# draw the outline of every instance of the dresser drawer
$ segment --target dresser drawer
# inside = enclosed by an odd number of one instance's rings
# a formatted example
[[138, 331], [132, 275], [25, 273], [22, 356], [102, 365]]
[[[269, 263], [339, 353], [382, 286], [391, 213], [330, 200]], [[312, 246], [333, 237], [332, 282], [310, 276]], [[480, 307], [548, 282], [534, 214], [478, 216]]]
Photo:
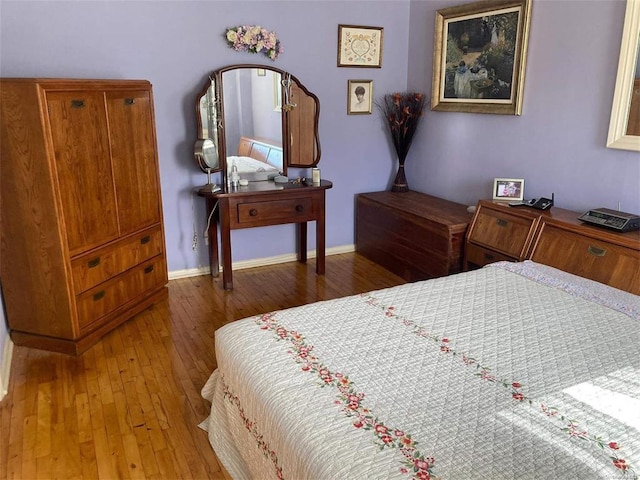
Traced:
[[147, 230], [137, 235], [130, 237], [118, 243], [72, 260], [72, 270], [74, 287], [76, 294], [83, 292], [121, 273], [138, 264], [159, 254], [164, 250], [161, 227]]
[[468, 244], [465, 252], [467, 264], [476, 267], [481, 267], [488, 264], [500, 261], [517, 261], [518, 259], [513, 257], [507, 256], [489, 249], [472, 244]]
[[309, 197], [296, 198], [270, 201], [240, 203], [237, 207], [237, 218], [238, 224], [256, 225], [287, 222], [292, 223], [310, 220], [314, 219], [313, 200]]
[[468, 241], [511, 257], [515, 259], [524, 259], [531, 241], [538, 219], [534, 216], [512, 214], [506, 211], [502, 211], [481, 205], [476, 213], [476, 217], [469, 232]]
[[101, 318], [119, 308], [126, 308], [128, 302], [146, 292], [162, 286], [166, 283], [167, 276], [164, 255], [160, 255], [120, 275], [77, 296], [77, 305], [78, 319], [81, 335], [93, 329]]
[[639, 250], [612, 243], [602, 239], [588, 236], [584, 231], [577, 231], [573, 228], [547, 222], [543, 222], [540, 227], [538, 236], [531, 252], [531, 260], [550, 266], [624, 290], [634, 292], [640, 292], [640, 271], [637, 267], [640, 254]]

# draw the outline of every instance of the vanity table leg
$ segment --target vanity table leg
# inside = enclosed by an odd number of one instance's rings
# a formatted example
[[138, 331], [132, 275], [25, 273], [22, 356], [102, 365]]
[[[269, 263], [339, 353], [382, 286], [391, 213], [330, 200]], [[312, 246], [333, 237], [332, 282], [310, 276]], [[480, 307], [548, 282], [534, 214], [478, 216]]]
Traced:
[[302, 263], [306, 263], [307, 259], [307, 222], [303, 222], [299, 223], [296, 223], [296, 232], [297, 260]]
[[316, 221], [316, 273], [319, 275], [325, 275], [325, 219], [324, 198], [322, 202], [322, 207]]
[[212, 211], [215, 207], [216, 201], [212, 198], [207, 198], [206, 202], [207, 220], [211, 215], [211, 220], [209, 224], [208, 231], [210, 270], [212, 276], [217, 277], [219, 276], [219, 266], [218, 243], [218, 227], [217, 213], [211, 214]]
[[233, 290], [233, 280], [231, 255], [231, 230], [229, 212], [229, 204], [227, 199], [223, 199], [221, 198], [219, 202], [219, 209], [221, 228], [220, 227], [222, 260], [223, 276], [223, 288], [226, 290]]

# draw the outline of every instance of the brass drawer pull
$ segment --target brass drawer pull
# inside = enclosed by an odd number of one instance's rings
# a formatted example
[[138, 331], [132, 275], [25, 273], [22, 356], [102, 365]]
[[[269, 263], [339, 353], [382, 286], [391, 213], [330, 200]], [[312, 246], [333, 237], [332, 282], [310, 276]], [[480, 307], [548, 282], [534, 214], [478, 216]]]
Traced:
[[496, 220], [496, 224], [501, 227], [505, 227], [507, 226], [509, 222], [503, 219], [497, 218]]
[[71, 107], [74, 108], [82, 108], [86, 105], [85, 104], [84, 100], [80, 99], [81, 100], [71, 100]]
[[258, 213], [257, 209], [250, 209], [249, 214], [251, 216], [257, 216], [258, 214]]
[[100, 257], [98, 257], [88, 261], [87, 266], [88, 264], [88, 268], [92, 268], [97, 267], [100, 263], [101, 262]]
[[594, 256], [601, 257], [605, 256], [606, 252], [606, 249], [604, 249], [590, 245], [587, 250], [590, 255]]
[[144, 273], [147, 274], [151, 273], [154, 269], [154, 265], [150, 265], [144, 268]]
[[141, 244], [145, 244], [150, 242], [151, 238], [149, 235], [148, 235], [141, 238], [140, 241]]
[[124, 100], [124, 104], [127, 105], [131, 105], [135, 104], [135, 99], [133, 98], [125, 98]]
[[105, 291], [103, 290], [101, 290], [93, 295], [93, 299], [94, 301], [98, 301], [102, 299], [105, 295]]
[[304, 210], [304, 209], [303, 205], [299, 205], [301, 204], [297, 205], [296, 204], [295, 210], [298, 212], [303, 212]]

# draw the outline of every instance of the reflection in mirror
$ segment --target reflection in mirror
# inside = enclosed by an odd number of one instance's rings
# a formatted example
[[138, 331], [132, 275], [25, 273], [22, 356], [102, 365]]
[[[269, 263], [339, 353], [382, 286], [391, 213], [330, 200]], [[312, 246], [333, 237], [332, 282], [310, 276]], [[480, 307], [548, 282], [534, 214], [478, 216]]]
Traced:
[[620, 52], [620, 56], [615, 88], [609, 131], [607, 142], [607, 147], [627, 150], [640, 151], [640, 82], [638, 72], [638, 67], [640, 52], [640, 0], [627, 0], [627, 4]]
[[[640, 33], [637, 39], [636, 47], [637, 53], [635, 63], [635, 71], [631, 95], [629, 115], [626, 133], [628, 135], [640, 137]], [[640, 17], [640, 10], [637, 15]]]
[[222, 72], [222, 84], [227, 173], [229, 173], [235, 165], [241, 178], [251, 181], [265, 180], [284, 171], [282, 148], [282, 114], [278, 106], [279, 100], [277, 94], [281, 89], [281, 73], [272, 70], [253, 68], [238, 68]]
[[216, 97], [215, 79], [210, 78], [210, 85], [203, 96], [199, 99], [199, 111], [201, 128], [200, 137], [202, 139], [212, 139], [217, 147], [218, 111]]
[[[318, 135], [319, 99], [301, 84], [297, 78], [288, 72], [266, 65], [245, 64], [228, 66], [212, 72], [196, 100], [198, 139], [211, 139], [216, 148], [218, 164], [208, 172], [222, 172], [222, 188], [228, 187], [229, 173], [235, 165], [242, 179], [253, 181], [267, 180], [279, 172], [286, 176], [288, 167], [310, 168], [316, 166], [320, 159], [320, 147]], [[198, 160], [200, 166], [206, 173], [208, 168]]]

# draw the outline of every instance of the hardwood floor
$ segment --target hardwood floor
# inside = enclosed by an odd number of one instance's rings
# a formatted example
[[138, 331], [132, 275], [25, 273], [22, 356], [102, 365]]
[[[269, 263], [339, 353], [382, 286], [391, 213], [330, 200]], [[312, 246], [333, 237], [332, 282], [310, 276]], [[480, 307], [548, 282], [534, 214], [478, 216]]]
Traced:
[[256, 314], [402, 284], [404, 280], [355, 253], [326, 257], [326, 276], [316, 276], [314, 261], [302, 265], [295, 262], [234, 272], [234, 291], [223, 291], [220, 278], [212, 282], [211, 276], [202, 276], [170, 281], [168, 299], [141, 313], [112, 332], [79, 358], [15, 346], [11, 370], [9, 392], [0, 404], [0, 479], [112, 479], [177, 478], [222, 479], [223, 475], [204, 431], [197, 426], [208, 414], [209, 404], [200, 395], [200, 390], [216, 365], [213, 341], [215, 330], [228, 322]]

